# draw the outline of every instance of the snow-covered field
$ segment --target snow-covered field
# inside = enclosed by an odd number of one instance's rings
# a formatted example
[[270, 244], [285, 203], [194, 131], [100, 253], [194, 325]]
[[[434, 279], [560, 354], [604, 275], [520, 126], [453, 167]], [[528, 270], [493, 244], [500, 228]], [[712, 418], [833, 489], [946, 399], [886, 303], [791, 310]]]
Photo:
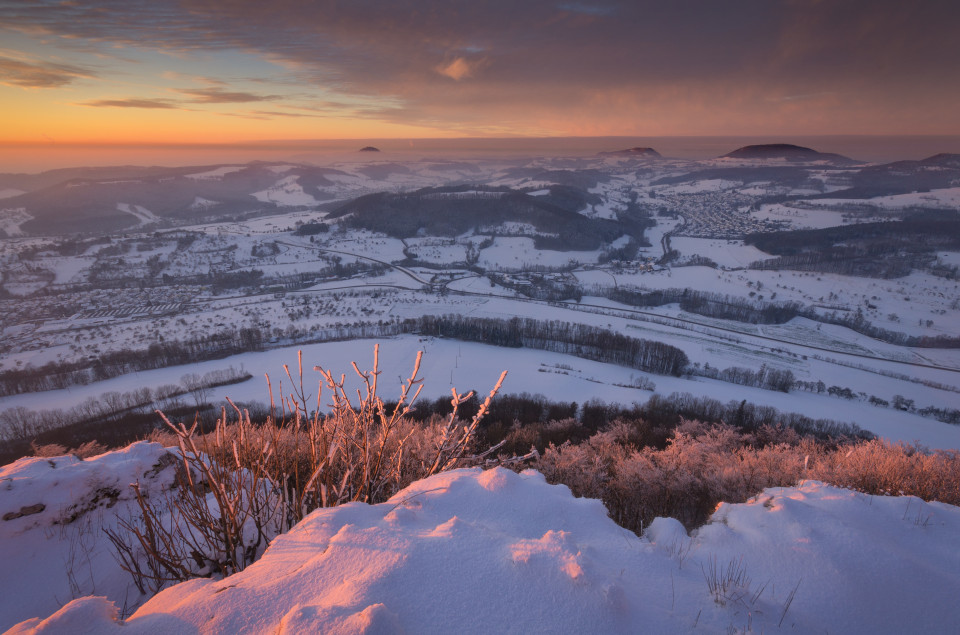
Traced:
[[534, 248], [534, 239], [527, 237], [497, 237], [492, 246], [481, 251], [478, 263], [481, 267], [492, 270], [508, 270], [527, 269], [537, 266], [560, 267], [573, 263], [595, 262], [600, 251], [564, 251], [538, 250]]
[[[910, 497], [869, 496], [807, 480], [796, 487], [767, 489], [745, 504], [720, 504], [708, 524], [688, 534], [678, 521], [659, 517], [639, 537], [613, 523], [600, 501], [574, 498], [564, 485], [548, 485], [537, 471], [459, 469], [417, 481], [379, 506], [354, 503], [313, 512], [290, 532], [274, 539], [261, 560], [229, 578], [197, 579], [169, 587], [137, 608], [143, 600], [112, 558], [101, 527], [115, 527], [115, 515], [131, 511], [129, 481], [137, 478], [148, 492], [170, 482], [172, 466], [157, 470], [163, 450], [158, 444], [142, 443], [86, 461], [73, 458], [25, 459], [0, 469], [0, 513], [20, 516], [1, 523], [0, 626], [12, 633], [303, 633], [458, 633], [819, 632], [866, 633], [951, 632], [960, 618], [960, 550], [960, 508]], [[71, 524], [56, 525], [64, 515], [76, 516]]]
[[[931, 448], [960, 448], [960, 427], [895, 409], [875, 407], [862, 398], [850, 400], [830, 395], [802, 392], [783, 393], [707, 379], [661, 376], [561, 354], [527, 349], [507, 349], [474, 343], [410, 336], [380, 340], [381, 389], [385, 399], [394, 398], [391, 387], [399, 388], [401, 378], [408, 377], [418, 350], [425, 352], [420, 372], [424, 380], [423, 398], [435, 398], [451, 394], [449, 389], [489, 391], [503, 370], [509, 371], [502, 392], [541, 394], [554, 401], [584, 403], [593, 399], [622, 404], [645, 403], [653, 392], [630, 387], [639, 377], [652, 381], [658, 394], [687, 393], [726, 402], [742, 400], [816, 418], [854, 423], [887, 439], [910, 443], [917, 441]], [[279, 384], [287, 379], [282, 365], [296, 368], [298, 350], [303, 352], [306, 384], [316, 385], [321, 375], [312, 370], [315, 365], [347, 375], [348, 383], [354, 380], [352, 361], [366, 371], [372, 362], [373, 340], [356, 340], [276, 349], [259, 353], [247, 353], [223, 359], [130, 374], [84, 386], [1, 398], [0, 409], [20, 407], [37, 410], [73, 407], [110, 391], [124, 392], [179, 383], [182, 376], [192, 372], [203, 374], [232, 367], [254, 376], [245, 383], [210, 389], [208, 397], [213, 404], [226, 405], [225, 399], [270, 403], [265, 374], [274, 381], [275, 401], [280, 402]], [[888, 399], [894, 394], [902, 394], [923, 406], [952, 407], [960, 397], [954, 393], [813, 359], [799, 359], [786, 366], [802, 379], [823, 380], [828, 386], [837, 384]], [[730, 361], [730, 351], [719, 350], [704, 340], [673, 341], [687, 349], [692, 358], [714, 366]], [[741, 346], [739, 365], [756, 368], [763, 364], [782, 364], [782, 357]], [[627, 334], [650, 338], [652, 333], [626, 329]]]
[[745, 267], [756, 261], [760, 261], [771, 258], [771, 256], [749, 245], [745, 245], [740, 241], [686, 237], [672, 237], [670, 246], [686, 256], [697, 255], [708, 257], [723, 268], [740, 268]]

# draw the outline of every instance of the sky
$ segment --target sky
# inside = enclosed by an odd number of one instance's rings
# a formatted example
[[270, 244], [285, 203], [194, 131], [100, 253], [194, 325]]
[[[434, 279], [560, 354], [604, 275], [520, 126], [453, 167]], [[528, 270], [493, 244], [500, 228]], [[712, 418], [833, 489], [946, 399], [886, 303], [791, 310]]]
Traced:
[[0, 0], [0, 144], [224, 144], [266, 140], [325, 139], [593, 136], [960, 134], [960, 4], [953, 0], [673, 0], [665, 1], [465, 0]]

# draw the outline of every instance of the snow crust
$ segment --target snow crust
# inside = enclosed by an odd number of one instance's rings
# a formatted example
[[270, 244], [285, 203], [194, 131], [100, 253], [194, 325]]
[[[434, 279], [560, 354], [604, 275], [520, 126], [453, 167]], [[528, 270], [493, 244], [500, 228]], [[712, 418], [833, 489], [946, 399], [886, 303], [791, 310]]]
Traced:
[[[117, 605], [101, 596], [76, 599], [44, 620], [38, 617], [20, 623], [8, 632], [133, 633], [397, 633], [637, 633], [761, 631], [872, 633], [947, 632], [960, 620], [960, 550], [960, 508], [906, 497], [871, 497], [809, 480], [794, 488], [771, 488], [744, 504], [721, 504], [709, 524], [689, 536], [677, 520], [659, 518], [639, 537], [614, 524], [599, 501], [575, 498], [565, 486], [548, 485], [539, 472], [473, 468], [448, 472], [414, 483], [382, 505], [351, 504], [314, 512], [288, 534], [276, 538], [260, 561], [228, 579], [197, 579], [163, 590], [122, 623], [116, 621]], [[722, 574], [734, 566], [744, 574], [719, 596], [708, 589], [711, 566]], [[17, 574], [27, 586], [43, 584], [43, 570]], [[28, 460], [6, 474], [41, 469]]]

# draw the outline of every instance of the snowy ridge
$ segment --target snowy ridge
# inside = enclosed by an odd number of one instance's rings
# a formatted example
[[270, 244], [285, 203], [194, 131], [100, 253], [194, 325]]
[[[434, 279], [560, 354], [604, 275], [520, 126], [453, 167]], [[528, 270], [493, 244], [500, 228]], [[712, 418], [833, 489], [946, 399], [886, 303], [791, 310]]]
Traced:
[[[945, 632], [960, 619], [960, 551], [960, 508], [907, 497], [872, 497], [810, 481], [796, 488], [771, 488], [746, 504], [721, 505], [710, 523], [689, 536], [676, 519], [657, 519], [640, 538], [614, 524], [599, 501], [574, 498], [566, 487], [549, 485], [538, 471], [455, 469], [414, 483], [385, 503], [371, 506], [357, 503], [314, 512], [289, 533], [275, 539], [261, 560], [228, 579], [197, 579], [163, 590], [120, 625], [115, 602], [92, 596], [72, 601], [50, 617], [26, 620], [9, 632], [228, 633], [550, 632], [554, 633], [727, 632], [731, 630], [864, 633]], [[34, 569], [22, 582], [41, 586], [46, 572]], [[4, 475], [40, 469], [31, 458]], [[156, 451], [153, 444], [142, 444], [138, 452]]]

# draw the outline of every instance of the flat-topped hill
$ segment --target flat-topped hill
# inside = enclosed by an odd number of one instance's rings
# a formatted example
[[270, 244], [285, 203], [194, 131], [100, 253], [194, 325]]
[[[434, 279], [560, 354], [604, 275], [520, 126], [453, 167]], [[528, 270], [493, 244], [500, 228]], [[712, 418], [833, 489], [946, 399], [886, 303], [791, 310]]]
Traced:
[[757, 159], [762, 160], [766, 159], [783, 160], [794, 162], [804, 162], [825, 161], [845, 163], [856, 163], [855, 161], [844, 156], [832, 153], [823, 153], [810, 148], [790, 144], [778, 143], [776, 144], [761, 144], [744, 146], [722, 156], [721, 158], [748, 159]]

